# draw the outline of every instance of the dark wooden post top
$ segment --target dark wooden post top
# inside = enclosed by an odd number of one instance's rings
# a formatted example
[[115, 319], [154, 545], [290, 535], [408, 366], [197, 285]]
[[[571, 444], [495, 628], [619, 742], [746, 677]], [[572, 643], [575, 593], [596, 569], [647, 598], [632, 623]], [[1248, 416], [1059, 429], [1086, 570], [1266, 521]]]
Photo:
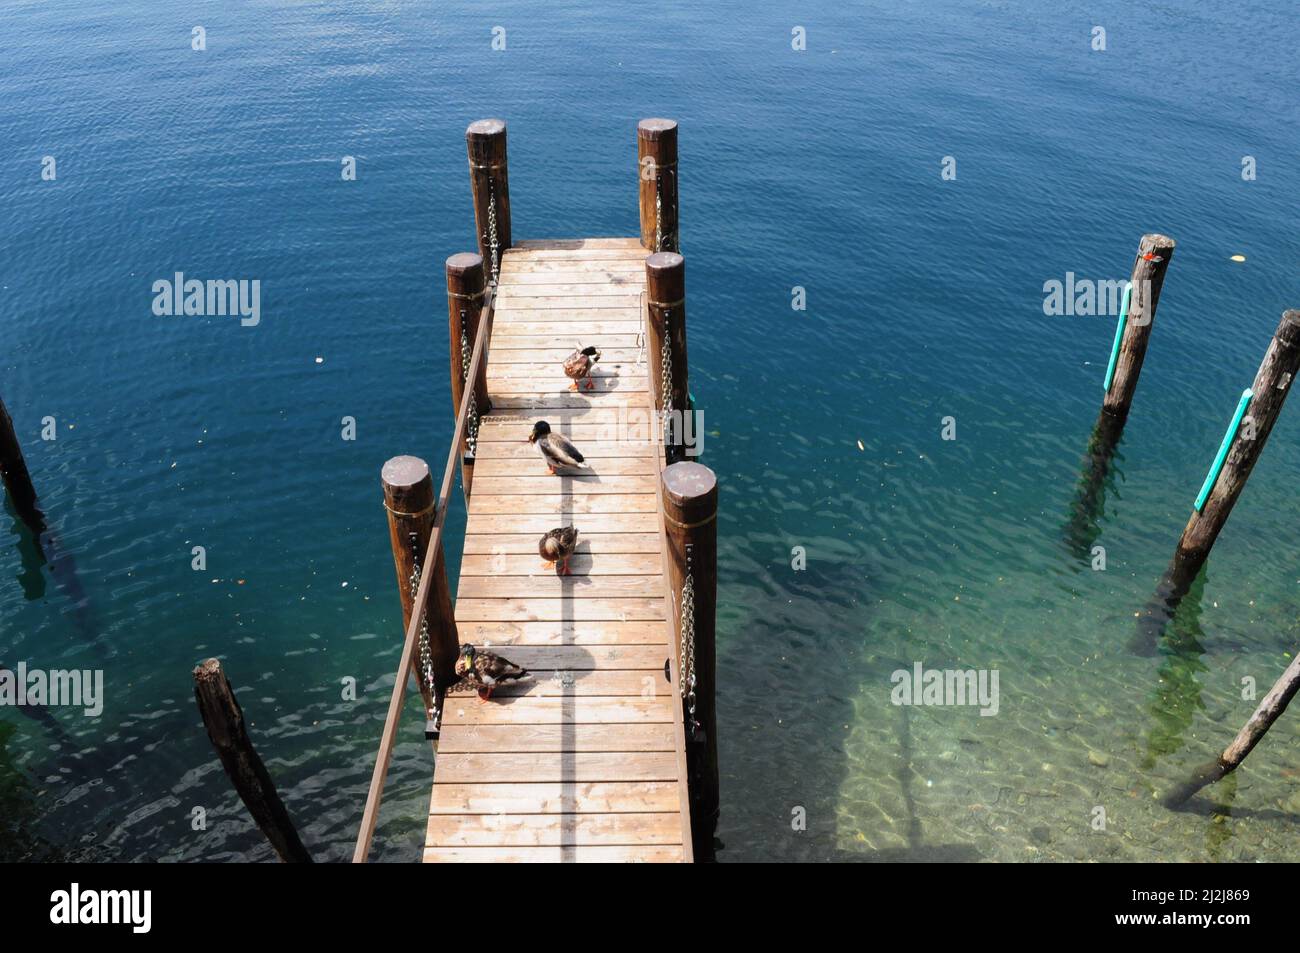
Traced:
[[390, 459], [382, 466], [381, 475], [386, 505], [395, 515], [414, 516], [430, 512], [434, 502], [431, 473], [426, 462], [414, 456], [398, 456]]
[[676, 305], [683, 300], [685, 283], [683, 255], [673, 252], [656, 252], [646, 258], [648, 293], [650, 301], [655, 304], [670, 306]]
[[484, 276], [483, 259], [480, 254], [472, 252], [460, 252], [446, 258], [447, 292], [482, 298], [484, 286]]
[[717, 513], [717, 484], [715, 472], [705, 465], [693, 462], [679, 462], [667, 467], [663, 471], [666, 513], [678, 523], [691, 527], [711, 519]]

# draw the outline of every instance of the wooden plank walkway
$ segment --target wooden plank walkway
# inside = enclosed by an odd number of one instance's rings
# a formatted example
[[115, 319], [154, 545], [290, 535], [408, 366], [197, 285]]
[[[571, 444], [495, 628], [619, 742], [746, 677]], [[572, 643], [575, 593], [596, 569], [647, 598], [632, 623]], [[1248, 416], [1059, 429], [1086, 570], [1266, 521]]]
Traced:
[[[425, 862], [578, 861], [682, 862], [692, 860], [681, 711], [675, 679], [659, 498], [662, 452], [649, 440], [652, 409], [646, 359], [640, 348], [646, 252], [637, 239], [581, 239], [521, 242], [502, 255], [487, 373], [492, 412], [480, 424], [466, 538], [454, 610], [462, 642], [491, 646], [535, 675], [531, 681], [498, 689], [485, 705], [472, 694], [450, 693], [444, 708], [424, 854]], [[527, 437], [538, 418], [575, 442], [594, 466], [594, 475], [552, 476]], [[567, 577], [544, 569], [536, 548], [542, 532], [573, 523], [582, 540]], [[561, 363], [580, 344], [600, 347], [595, 390], [572, 392]]]

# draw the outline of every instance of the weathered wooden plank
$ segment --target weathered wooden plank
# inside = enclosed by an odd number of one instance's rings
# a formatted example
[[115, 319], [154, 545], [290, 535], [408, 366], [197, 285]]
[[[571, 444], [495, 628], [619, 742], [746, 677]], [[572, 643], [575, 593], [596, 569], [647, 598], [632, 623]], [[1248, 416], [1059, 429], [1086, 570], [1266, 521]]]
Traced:
[[[531, 393], [504, 393], [497, 391], [492, 394], [493, 409], [503, 412], [510, 411], [536, 411], [592, 408], [596, 406], [615, 409], [622, 405], [635, 406], [644, 406], [646, 393], [619, 394], [602, 396], [598, 401], [593, 401], [592, 394], [584, 389], [580, 394], [572, 392], [543, 394]], [[536, 413], [529, 413], [535, 421], [540, 416]]]
[[[657, 552], [631, 553], [602, 553], [595, 544], [589, 545], [585, 539], [580, 539], [579, 549], [567, 560], [570, 577], [607, 576], [662, 576], [663, 567], [662, 558]], [[462, 560], [460, 573], [462, 577], [484, 576], [499, 577], [554, 575], [555, 568], [545, 568], [537, 552], [537, 546], [535, 541], [531, 555], [507, 555], [503, 553], [479, 555], [465, 555]]]
[[[534, 534], [534, 540], [559, 525], [556, 514], [481, 514], [471, 511], [467, 523], [467, 533], [472, 535], [491, 534]], [[608, 513], [604, 514], [585, 514], [582, 519], [581, 531], [584, 535], [609, 534], [644, 534], [655, 533], [659, 530], [657, 514], [649, 513]]]
[[[494, 437], [501, 439], [482, 440], [477, 447], [476, 460], [495, 459], [525, 462], [518, 472], [550, 476], [546, 470], [546, 464], [536, 446], [527, 442], [527, 436], [531, 429], [531, 424], [511, 424], [511, 429], [495, 428]], [[655, 446], [647, 441], [619, 440], [611, 441], [587, 440], [580, 447], [588, 462], [596, 474], [603, 474], [601, 461], [605, 459], [629, 459], [653, 454]], [[557, 490], [562, 485], [558, 474], [555, 478]]]
[[523, 300], [496, 306], [494, 310], [494, 324], [537, 323], [560, 324], [577, 328], [584, 328], [590, 324], [609, 322], [643, 324], [644, 316], [639, 303], [633, 306], [584, 308], [580, 306], [558, 310], [551, 308], [534, 308]]
[[558, 575], [554, 571], [535, 575], [461, 575], [456, 597], [475, 599], [504, 598], [512, 599], [559, 598], [579, 600], [595, 598], [605, 599], [628, 596], [650, 598], [666, 595], [666, 586], [663, 574], [651, 575]]
[[[505, 683], [493, 690], [490, 702], [517, 696], [540, 697], [584, 697], [646, 696], [658, 693], [671, 693], [671, 687], [661, 667], [656, 673], [643, 670], [539, 670], [533, 673], [533, 678]], [[447, 697], [476, 697], [472, 689], [457, 686]]]
[[568, 813], [610, 813], [675, 811], [679, 809], [679, 797], [676, 784], [669, 782], [588, 782], [579, 784], [557, 783], [475, 784], [434, 784], [429, 814]]
[[[615, 421], [593, 424], [576, 421], [552, 428], [575, 444], [583, 454], [626, 457], [639, 455], [635, 448], [647, 449], [651, 445], [649, 438], [650, 417], [649, 412], [630, 416], [625, 422]], [[488, 443], [506, 443], [530, 448], [538, 461], [542, 460], [539, 450], [527, 441], [534, 422], [529, 420], [498, 421], [488, 418], [481, 424], [478, 436], [479, 448]], [[588, 446], [621, 449], [622, 452], [598, 454], [588, 450]], [[537, 415], [528, 414], [535, 419]]]
[[[633, 354], [632, 360], [636, 359], [640, 342], [636, 331], [617, 333], [604, 332], [599, 334], [588, 331], [578, 341], [576, 335], [557, 333], [545, 333], [538, 335], [512, 334], [494, 331], [490, 344], [492, 358], [499, 360], [502, 352], [509, 350], [543, 351], [549, 354], [561, 350], [565, 352], [566, 357], [578, 349], [578, 345], [598, 347], [604, 353], [615, 354], [622, 348]], [[529, 359], [535, 361], [550, 360], [539, 356]]]
[[[574, 348], [573, 343], [565, 343], [558, 347], [546, 348], [510, 348], [492, 347], [490, 353], [490, 366], [499, 367], [504, 364], [513, 364], [554, 363], [558, 372], [563, 374], [563, 362], [572, 355]], [[608, 366], [618, 368], [621, 364], [633, 365], [641, 355], [634, 341], [623, 347], [613, 347], [605, 348], [598, 369], [603, 370]]]
[[528, 257], [507, 257], [500, 268], [502, 281], [520, 275], [532, 275], [552, 273], [580, 273], [609, 272], [632, 273], [644, 278], [645, 268], [643, 259], [635, 256], [615, 257], [611, 256], [557, 259]]
[[[629, 423], [643, 426], [653, 417], [645, 399], [616, 398], [581, 407], [557, 408], [545, 417], [555, 431], [565, 433], [565, 428], [572, 424], [587, 425]], [[513, 429], [522, 426], [530, 429], [539, 416], [532, 408], [517, 409], [496, 406], [494, 394], [494, 413], [483, 422], [491, 421], [493, 427], [509, 427]]]
[[577, 846], [535, 847], [461, 847], [425, 848], [423, 856], [424, 863], [680, 863], [685, 862], [684, 848], [680, 845], [610, 846]]
[[[444, 732], [451, 725], [496, 724], [554, 724], [673, 723], [672, 698], [667, 693], [652, 697], [546, 696], [495, 697], [481, 704], [474, 695], [449, 696], [443, 715]], [[451, 780], [434, 774], [442, 783]], [[546, 780], [540, 778], [526, 780]]]
[[605, 293], [597, 289], [639, 287], [645, 286], [644, 272], [638, 273], [633, 269], [607, 269], [582, 263], [579, 267], [558, 271], [533, 272], [516, 267], [501, 273], [499, 287], [512, 289], [525, 288], [535, 285], [561, 285], [567, 288], [582, 286], [591, 288], [593, 293]]
[[537, 752], [502, 754], [438, 754], [435, 767], [435, 783], [553, 782], [616, 781], [677, 781], [677, 760], [671, 752], [606, 753], [582, 752]]
[[462, 642], [487, 645], [551, 646], [570, 645], [584, 647], [603, 645], [623, 645], [646, 644], [661, 650], [667, 645], [667, 632], [664, 621], [593, 621], [535, 622], [465, 621], [458, 626]]
[[541, 814], [431, 815], [428, 820], [426, 843], [428, 847], [485, 847], [536, 846], [655, 845], [680, 844], [682, 835], [681, 821], [678, 813], [655, 813], [589, 814]]
[[556, 477], [525, 463], [528, 472], [512, 477], [502, 476], [484, 476], [482, 485], [475, 477], [474, 492], [488, 496], [507, 495], [528, 495], [532, 494], [553, 495], [556, 491], [577, 496], [587, 494], [620, 494], [653, 493], [653, 477], [646, 475], [613, 475], [583, 471]]
[[[598, 494], [574, 495], [569, 493], [497, 495], [475, 492], [470, 502], [471, 512], [478, 515], [509, 514], [543, 515], [555, 514], [565, 519], [583, 514], [617, 514], [658, 512], [655, 494]], [[566, 479], [557, 475], [557, 483]]]
[[[620, 554], [652, 555], [660, 552], [660, 536], [655, 533], [594, 533], [583, 529], [578, 552], [571, 562], [571, 568], [580, 565], [579, 556], [605, 558]], [[540, 534], [516, 533], [472, 534], [466, 537], [463, 552], [467, 558], [496, 557], [500, 560], [526, 557], [540, 561], [538, 546]], [[499, 562], [504, 569], [509, 563]], [[470, 574], [476, 574], [471, 566]]]
[[[655, 475], [656, 461], [648, 455], [617, 458], [600, 458], [597, 476], [603, 478], [619, 476]], [[519, 474], [520, 468], [519, 458], [499, 456], [484, 457], [479, 456], [475, 465], [476, 477], [499, 477]], [[548, 474], [538, 474], [537, 479], [548, 480], [554, 479]], [[561, 485], [553, 482], [552, 487]], [[526, 456], [523, 460], [530, 462]], [[593, 460], [593, 468], [597, 465]]]
[[458, 598], [455, 607], [455, 617], [458, 622], [549, 622], [638, 621], [666, 619], [664, 598], [621, 597], [606, 599], [492, 599]]
[[489, 725], [459, 726], [446, 732], [439, 740], [439, 755], [457, 753], [519, 753], [571, 751], [576, 752], [602, 752], [675, 751], [672, 723], [642, 723], [606, 725]]
[[[533, 293], [525, 295], [518, 289], [511, 289], [508, 294], [503, 288], [499, 301], [513, 310], [523, 308], [536, 312], [546, 310], [570, 310], [579, 308], [589, 310], [637, 309], [640, 305], [641, 293], [628, 293], [624, 290], [618, 294], [597, 296], [574, 290], [583, 286], [528, 286]], [[566, 287], [572, 290], [564, 294], [545, 295], [536, 293], [536, 289], [548, 289]]]
[[667, 656], [666, 644], [654, 645], [585, 645], [555, 644], [551, 645], [511, 645], [508, 654], [510, 660], [530, 670], [543, 672], [576, 670], [647, 671], [662, 673]]
[[[562, 370], [549, 364], [503, 364], [499, 374], [487, 368], [487, 382], [491, 393], [573, 394], [573, 382], [567, 378]], [[602, 371], [590, 375], [595, 386], [589, 390], [582, 386], [582, 396], [592, 400], [599, 400], [598, 394], [622, 393], [644, 395], [650, 386], [650, 378], [642, 367], [640, 373], [626, 372], [607, 373]]]
[[544, 238], [524, 239], [514, 242], [511, 250], [506, 252], [506, 256], [532, 257], [539, 251], [563, 250], [619, 249], [637, 253], [644, 257], [648, 253], [641, 244], [639, 238], [620, 236], [614, 237]]
[[541, 335], [562, 336], [565, 342], [579, 343], [575, 338], [579, 332], [586, 343], [586, 338], [604, 335], [639, 335], [642, 331], [642, 323], [635, 320], [600, 320], [582, 321], [580, 327], [575, 327], [575, 323], [555, 320], [538, 321], [524, 320], [502, 321], [498, 319], [494, 323], [492, 341]]

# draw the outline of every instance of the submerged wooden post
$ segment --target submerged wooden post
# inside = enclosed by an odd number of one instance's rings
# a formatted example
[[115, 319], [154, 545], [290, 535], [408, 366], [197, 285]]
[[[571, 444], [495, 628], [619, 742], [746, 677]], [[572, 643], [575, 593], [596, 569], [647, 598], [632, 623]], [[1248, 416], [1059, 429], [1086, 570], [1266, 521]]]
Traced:
[[712, 856], [712, 840], [719, 814], [719, 783], [715, 696], [716, 690], [717, 507], [718, 503], [716, 476], [710, 468], [694, 462], [679, 462], [662, 470], [662, 496], [668, 556], [669, 580], [675, 611], [675, 633], [679, 677], [683, 692], [683, 721], [685, 733], [692, 831], [696, 857]]
[[0, 401], [0, 474], [16, 513], [38, 537], [44, 529], [44, 518], [37, 503], [37, 496], [10, 416], [1, 398]]
[[639, 121], [637, 131], [641, 244], [650, 252], [679, 251], [678, 198], [678, 131], [676, 121], [662, 118], [649, 118]]
[[487, 386], [487, 361], [482, 359], [473, 386], [467, 390], [466, 378], [479, 328], [484, 299], [485, 280], [482, 255], [474, 253], [457, 253], [446, 260], [446, 273], [449, 319], [449, 346], [451, 390], [453, 402], [453, 419], [459, 415], [461, 403], [467, 393], [473, 402], [461, 448], [463, 489], [467, 502], [471, 492], [477, 439], [478, 419], [490, 410]]
[[247, 733], [242, 711], [219, 661], [211, 657], [195, 668], [193, 674], [195, 697], [209, 737], [227, 774], [255, 822], [284, 862], [311, 862], [312, 858], [303, 844], [265, 766], [256, 752]]
[[1165, 235], [1151, 233], [1142, 236], [1130, 279], [1131, 289], [1123, 328], [1119, 335], [1119, 351], [1114, 360], [1113, 373], [1108, 380], [1103, 403], [1103, 412], [1123, 421], [1127, 417], [1136, 388], [1153, 326], [1161, 290], [1176, 243]]
[[1300, 689], [1300, 654], [1297, 654], [1261, 702], [1253, 714], [1219, 758], [1196, 769], [1190, 778], [1168, 793], [1163, 800], [1164, 805], [1171, 808], [1181, 805], [1202, 788], [1221, 779], [1237, 768], [1286, 708]]
[[[424, 460], [412, 456], [397, 456], [386, 461], [381, 474], [402, 612], [404, 634], [409, 628], [420, 579], [428, 568], [424, 564], [436, 514], [431, 472]], [[436, 695], [455, 681], [454, 666], [459, 646], [443, 553], [439, 546], [425, 614], [427, 637], [422, 635], [413, 665], [425, 705], [427, 718], [434, 718]]]
[[685, 270], [683, 256], [673, 252], [660, 252], [648, 256], [645, 262], [647, 287], [646, 298], [646, 343], [655, 409], [661, 412], [661, 427], [666, 463], [672, 464], [684, 460], [686, 415], [690, 413], [689, 400], [685, 310], [684, 305]]
[[468, 156], [478, 245], [489, 280], [495, 285], [498, 279], [501, 256], [511, 245], [511, 222], [507, 168], [506, 123], [498, 119], [485, 119], [470, 123], [466, 133]]
[[1173, 558], [1154, 595], [1139, 618], [1138, 629], [1130, 648], [1141, 654], [1153, 654], [1160, 634], [1197, 576], [1236, 503], [1278, 417], [1294, 377], [1300, 369], [1300, 310], [1285, 311], [1252, 385], [1243, 397], [1202, 489], [1202, 494], [1181, 536]]
[[1142, 236], [1130, 279], [1130, 290], [1125, 296], [1121, 311], [1122, 327], [1117, 327], [1112, 358], [1107, 370], [1103, 403], [1089, 440], [1081, 475], [1066, 527], [1067, 542], [1078, 556], [1086, 557], [1097, 536], [1096, 520], [1101, 516], [1105, 497], [1105, 482], [1110, 470], [1111, 459], [1119, 443], [1135, 391], [1147, 348], [1165, 275], [1175, 247], [1174, 239], [1155, 233]]

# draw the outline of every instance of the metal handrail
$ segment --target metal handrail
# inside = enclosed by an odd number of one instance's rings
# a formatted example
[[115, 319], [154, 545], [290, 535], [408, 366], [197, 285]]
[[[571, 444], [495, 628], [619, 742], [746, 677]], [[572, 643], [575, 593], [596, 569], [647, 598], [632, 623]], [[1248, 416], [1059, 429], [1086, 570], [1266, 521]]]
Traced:
[[[433, 571], [422, 572], [407, 629], [391, 698], [353, 857], [354, 864], [367, 862], [378, 817], [378, 812], [410, 678], [421, 626], [426, 616]], [[461, 459], [462, 446], [468, 426], [468, 412], [471, 402], [466, 396], [461, 402], [442, 483], [437, 500], [431, 534], [423, 565], [432, 570], [441, 551], [442, 536], [448, 505]], [[488, 285], [480, 315], [476, 339], [466, 379], [468, 387], [473, 388], [481, 364], [487, 360], [487, 341], [491, 333], [496, 286]]]

